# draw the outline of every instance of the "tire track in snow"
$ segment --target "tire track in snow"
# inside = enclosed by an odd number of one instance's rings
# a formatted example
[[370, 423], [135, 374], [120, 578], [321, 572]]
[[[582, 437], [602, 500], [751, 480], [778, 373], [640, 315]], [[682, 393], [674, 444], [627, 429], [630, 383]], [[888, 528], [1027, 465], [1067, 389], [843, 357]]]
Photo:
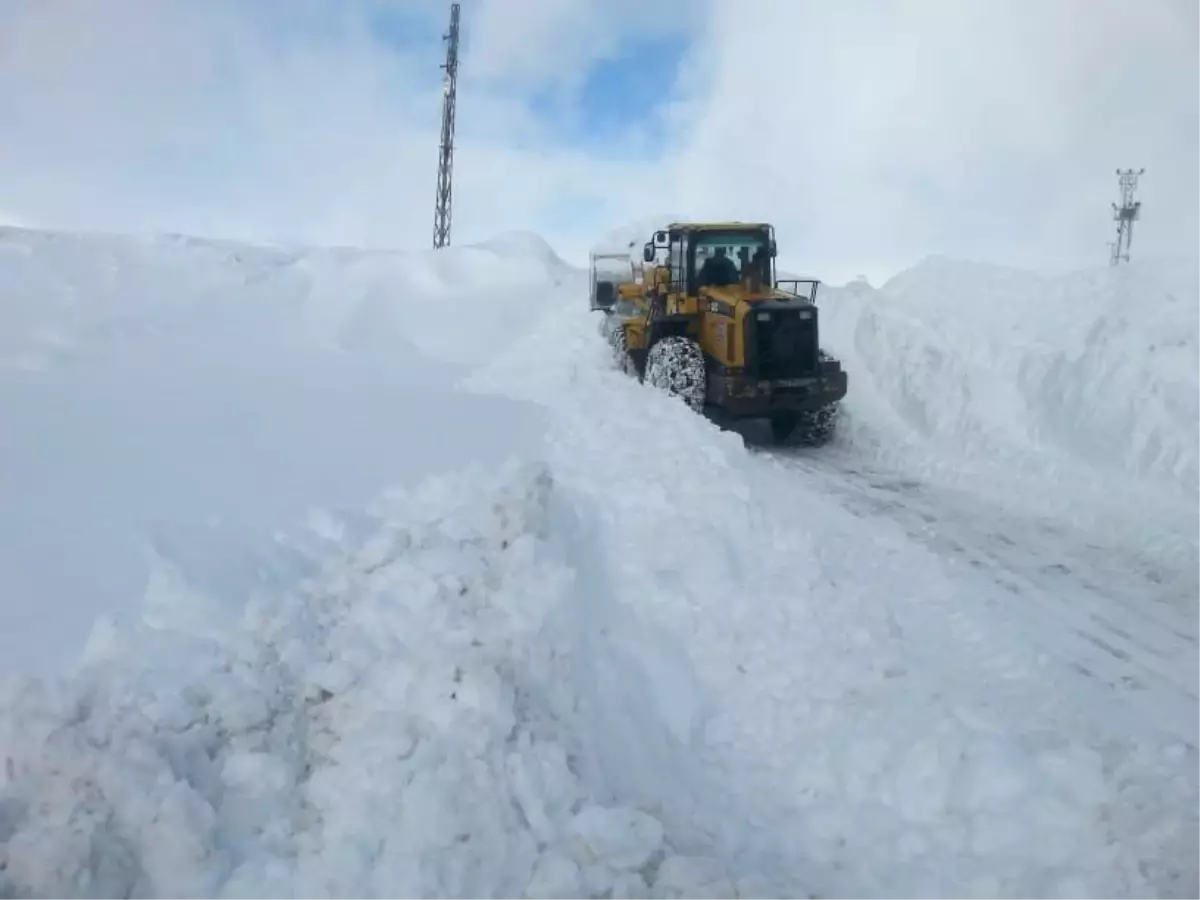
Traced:
[[[875, 517], [870, 535], [873, 545], [848, 551], [866, 560], [874, 556], [882, 557], [881, 571], [885, 577], [891, 566], [886, 560], [901, 551], [911, 584], [902, 585], [888, 611], [890, 635], [903, 643], [905, 654], [923, 657], [931, 672], [939, 672], [943, 683], [936, 690], [947, 695], [958, 695], [961, 685], [987, 685], [986, 705], [1023, 710], [1025, 721], [1062, 722], [1075, 718], [1082, 727], [1087, 724], [1063, 692], [1033, 691], [1043, 676], [1044, 661], [1026, 644], [994, 630], [994, 620], [986, 607], [962, 603], [964, 581], [943, 566], [940, 553], [916, 554], [901, 548], [905, 539], [912, 536], [886, 526], [897, 523]], [[770, 467], [796, 477], [795, 469], [779, 459], [767, 458]], [[958, 706], [959, 713], [983, 696], [972, 690]], [[864, 518], [863, 512], [846, 503], [842, 506], [850, 517]], [[919, 595], [904, 590], [918, 583], [924, 588]], [[811, 479], [801, 482], [806, 490], [813, 487]], [[783, 492], [776, 486], [776, 497]]]
[[931, 549], [953, 567], [965, 565], [1000, 588], [1005, 598], [989, 597], [984, 601], [999, 615], [1023, 628], [1034, 646], [1116, 695], [1141, 716], [1194, 746], [1200, 719], [1197, 714], [1197, 626], [1194, 607], [1188, 615], [1187, 599], [1196, 595], [1195, 569], [1165, 573], [1143, 563], [1140, 573], [1133, 555], [1117, 547], [1109, 551], [1090, 541], [1075, 539], [1061, 526], [1027, 521], [970, 501], [967, 497], [895, 474], [869, 471], [835, 447], [828, 452], [772, 456], [775, 465], [801, 473], [810, 484], [837, 498], [856, 516], [892, 520], [910, 539]]

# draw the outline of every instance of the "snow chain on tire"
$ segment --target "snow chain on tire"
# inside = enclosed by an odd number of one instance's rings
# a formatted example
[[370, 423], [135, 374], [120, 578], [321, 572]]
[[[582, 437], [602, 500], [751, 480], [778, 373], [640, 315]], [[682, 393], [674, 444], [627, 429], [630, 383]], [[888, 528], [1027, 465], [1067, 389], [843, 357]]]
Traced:
[[801, 439], [806, 443], [812, 445], [822, 445], [828, 443], [834, 435], [840, 410], [837, 403], [824, 406], [805, 415], [801, 420], [800, 425]]
[[619, 326], [610, 333], [609, 341], [613, 354], [613, 361], [618, 370], [627, 375], [636, 374], [632, 358], [629, 354], [625, 329]]
[[644, 382], [682, 400], [695, 411], [700, 411], [704, 405], [706, 390], [706, 370], [702, 352], [696, 341], [680, 336], [670, 336], [662, 339], [652, 346], [647, 357]]

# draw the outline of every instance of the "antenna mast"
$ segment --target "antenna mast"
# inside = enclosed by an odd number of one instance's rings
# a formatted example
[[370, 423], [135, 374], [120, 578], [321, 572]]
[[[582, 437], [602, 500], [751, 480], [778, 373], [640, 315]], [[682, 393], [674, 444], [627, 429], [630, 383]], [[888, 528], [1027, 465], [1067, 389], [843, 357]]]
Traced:
[[450, 245], [452, 197], [452, 175], [458, 54], [460, 3], [452, 3], [449, 31], [442, 37], [447, 43], [446, 61], [441, 67], [444, 71], [442, 124], [439, 152], [438, 175], [433, 234], [433, 248], [440, 248]]
[[1136, 172], [1131, 169], [1125, 171], [1117, 170], [1121, 192], [1121, 205], [1113, 204], [1113, 218], [1118, 222], [1116, 240], [1111, 243], [1110, 265], [1115, 266], [1123, 260], [1128, 264], [1133, 231], [1133, 224], [1140, 216], [1140, 201], [1134, 201], [1133, 197], [1137, 187], [1138, 177], [1145, 172], [1144, 167]]

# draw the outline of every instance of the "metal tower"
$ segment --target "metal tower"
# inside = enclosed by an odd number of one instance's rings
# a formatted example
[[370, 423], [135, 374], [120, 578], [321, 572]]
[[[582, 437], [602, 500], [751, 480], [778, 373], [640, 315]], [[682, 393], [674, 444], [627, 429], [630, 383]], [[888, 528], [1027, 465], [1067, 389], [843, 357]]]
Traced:
[[1135, 172], [1131, 169], [1125, 171], [1117, 170], [1121, 192], [1121, 205], [1113, 204], [1113, 218], [1118, 222], [1116, 240], [1110, 244], [1110, 265], [1118, 265], [1121, 260], [1129, 262], [1129, 252], [1132, 240], [1133, 224], [1140, 216], [1140, 201], [1133, 200], [1138, 178], [1146, 170], [1143, 168]]
[[452, 169], [454, 136], [460, 7], [460, 3], [452, 3], [449, 31], [442, 38], [448, 42], [445, 62], [442, 67], [444, 71], [443, 106], [433, 236], [433, 247], [438, 248], [450, 245], [452, 194]]

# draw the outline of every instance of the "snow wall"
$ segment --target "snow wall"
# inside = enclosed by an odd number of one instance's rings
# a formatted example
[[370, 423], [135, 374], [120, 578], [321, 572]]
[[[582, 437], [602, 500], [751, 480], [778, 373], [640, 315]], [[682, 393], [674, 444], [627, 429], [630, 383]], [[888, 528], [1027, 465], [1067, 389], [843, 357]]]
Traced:
[[[821, 288], [824, 343], [845, 360], [852, 377], [846, 438], [863, 458], [992, 493], [1060, 517], [1104, 518], [1114, 528], [1127, 524], [1129, 538], [1188, 553], [1196, 547], [1196, 504], [1200, 495], [1200, 337], [1196, 261], [1149, 261], [1052, 277], [994, 266], [932, 257], [876, 289], [864, 284]], [[1175, 509], [1164, 525], [1163, 507]]]
[[[0, 700], [0, 894], [789, 895], [817, 888], [866, 893], [1142, 893], [1194, 885], [1194, 825], [1176, 816], [1196, 787], [1177, 773], [1195, 754], [1175, 740], [1116, 755], [1109, 744], [1049, 736], [1070, 714], [1033, 691], [1042, 676], [1020, 649], [981, 651], [961, 598], [928, 558], [897, 560], [895, 536], [880, 531], [869, 572], [849, 540], [864, 524], [755, 465], [739, 442], [610, 372], [585, 314], [586, 280], [530, 234], [430, 255], [253, 248], [176, 238], [131, 240], [7, 231], [0, 232], [0, 286], [12, 311], [0, 336], [4, 433], [6, 595], [29, 599], [29, 652], [63, 653], [63, 628], [108, 607], [76, 668], [55, 679], [10, 679]], [[1093, 273], [1092, 320], [1002, 336], [1001, 315], [944, 320], [965, 295], [986, 296], [965, 266], [936, 262], [883, 288], [830, 290], [823, 308], [830, 342], [855, 372], [843, 450], [950, 478], [977, 468], [998, 478], [1126, 475], [1168, 494], [1196, 490], [1185, 439], [1194, 427], [1194, 306], [1162, 298], [1163, 273]], [[1132, 295], [1163, 299], [1162, 332], [1185, 338], [1162, 369], [1116, 355], [1113, 339], [1088, 342], [1098, 322]], [[1107, 375], [1116, 404], [1091, 414], [1067, 398], [1090, 365]], [[763, 803], [784, 784], [804, 802], [792, 832]], [[1156, 408], [1127, 402], [1156, 378], [1184, 398]], [[999, 687], [986, 703], [970, 695], [976, 656]], [[1125, 435], [1107, 454], [1067, 433]], [[698, 452], [688, 473], [670, 455], [680, 441]], [[1101, 818], [1116, 795], [1136, 815]], [[818, 534], [796, 526], [796, 508], [822, 523]], [[1070, 408], [1048, 431], [1043, 410]], [[1008, 405], [968, 401], [997, 391]], [[690, 541], [655, 543], [663, 529]], [[132, 563], [141, 546], [150, 574]], [[667, 626], [694, 618], [690, 634]]]

